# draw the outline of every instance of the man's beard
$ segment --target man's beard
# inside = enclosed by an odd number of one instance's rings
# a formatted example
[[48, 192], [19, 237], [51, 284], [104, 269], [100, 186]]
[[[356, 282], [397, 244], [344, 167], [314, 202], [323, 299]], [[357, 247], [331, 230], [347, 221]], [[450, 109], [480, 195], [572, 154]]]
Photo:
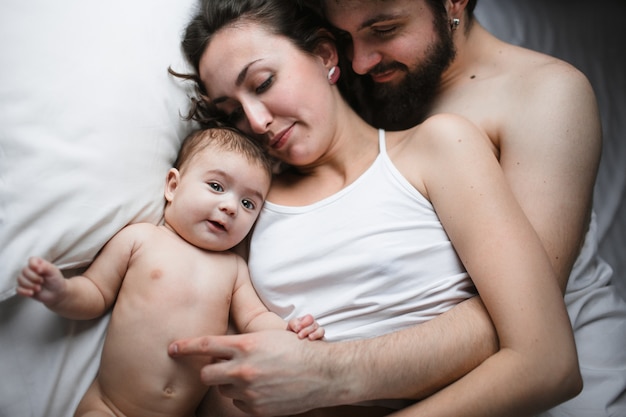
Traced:
[[421, 122], [427, 116], [440, 85], [442, 73], [449, 66], [455, 55], [455, 50], [450, 31], [444, 22], [435, 22], [438, 34], [437, 41], [428, 48], [426, 57], [411, 70], [406, 65], [396, 62], [385, 64], [381, 63], [370, 70], [371, 74], [393, 69], [405, 72], [405, 78], [396, 84], [374, 82], [369, 75], [358, 77], [359, 86], [352, 86], [359, 91], [356, 98], [358, 108], [365, 119], [376, 127], [392, 130], [399, 130], [409, 128]]

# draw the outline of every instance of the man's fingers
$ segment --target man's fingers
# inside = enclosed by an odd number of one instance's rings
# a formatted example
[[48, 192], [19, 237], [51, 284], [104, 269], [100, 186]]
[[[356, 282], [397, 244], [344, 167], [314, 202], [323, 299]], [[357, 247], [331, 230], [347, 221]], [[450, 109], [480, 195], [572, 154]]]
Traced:
[[217, 359], [230, 359], [234, 354], [233, 343], [228, 339], [238, 337], [236, 336], [203, 336], [195, 338], [178, 340], [170, 344], [168, 348], [168, 352], [172, 357], [181, 356], [198, 355], [211, 356]]

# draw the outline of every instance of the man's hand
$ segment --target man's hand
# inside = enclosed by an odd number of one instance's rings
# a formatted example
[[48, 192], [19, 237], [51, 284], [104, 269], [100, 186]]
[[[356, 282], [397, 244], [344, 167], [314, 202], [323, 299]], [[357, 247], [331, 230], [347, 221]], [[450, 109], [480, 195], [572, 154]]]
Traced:
[[299, 340], [297, 335], [291, 332], [276, 330], [237, 335], [217, 336], [207, 336], [173, 342], [169, 347], [168, 352], [172, 357], [193, 355], [210, 357], [216, 360], [202, 368], [201, 377], [203, 383], [210, 386], [217, 385], [224, 396], [232, 398], [235, 405], [243, 411], [255, 415], [280, 415], [301, 413], [336, 400], [342, 396], [333, 385], [333, 376], [327, 364], [329, 344], [321, 341]]

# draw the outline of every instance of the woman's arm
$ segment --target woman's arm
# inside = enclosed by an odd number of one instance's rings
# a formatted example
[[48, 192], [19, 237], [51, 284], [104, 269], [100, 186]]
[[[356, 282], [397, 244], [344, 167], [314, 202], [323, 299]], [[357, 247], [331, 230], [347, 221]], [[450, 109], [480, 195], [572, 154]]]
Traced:
[[455, 116], [440, 115], [428, 120], [419, 129], [419, 137], [405, 154], [417, 156], [412, 169], [406, 168], [407, 176], [431, 201], [460, 258], [474, 282], [496, 328], [500, 343], [500, 350], [454, 384], [399, 414], [438, 416], [460, 415], [469, 416], [529, 415], [549, 408], [577, 394], [582, 387], [572, 331], [555, 273], [539, 237], [526, 217], [509, 187], [497, 161], [487, 145], [487, 141], [471, 123]]
[[[499, 115], [500, 165], [517, 200], [539, 236], [550, 258], [562, 291], [564, 292], [574, 263], [578, 256], [589, 225], [594, 185], [600, 159], [602, 135], [596, 99], [590, 84], [583, 74], [568, 64], [561, 62], [552, 62], [527, 72], [523, 85], [515, 85], [515, 91], [507, 91], [509, 98], [503, 98], [503, 108]], [[519, 91], [523, 91], [523, 96], [512, 99]]]

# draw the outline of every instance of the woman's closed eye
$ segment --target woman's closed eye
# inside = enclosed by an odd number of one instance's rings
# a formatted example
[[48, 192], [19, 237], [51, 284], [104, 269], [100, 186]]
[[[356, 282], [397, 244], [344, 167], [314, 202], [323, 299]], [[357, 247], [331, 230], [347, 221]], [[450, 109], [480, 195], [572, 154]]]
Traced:
[[274, 77], [275, 76], [271, 75], [269, 77], [258, 86], [254, 89], [257, 94], [261, 94], [267, 90], [271, 85], [273, 83]]

